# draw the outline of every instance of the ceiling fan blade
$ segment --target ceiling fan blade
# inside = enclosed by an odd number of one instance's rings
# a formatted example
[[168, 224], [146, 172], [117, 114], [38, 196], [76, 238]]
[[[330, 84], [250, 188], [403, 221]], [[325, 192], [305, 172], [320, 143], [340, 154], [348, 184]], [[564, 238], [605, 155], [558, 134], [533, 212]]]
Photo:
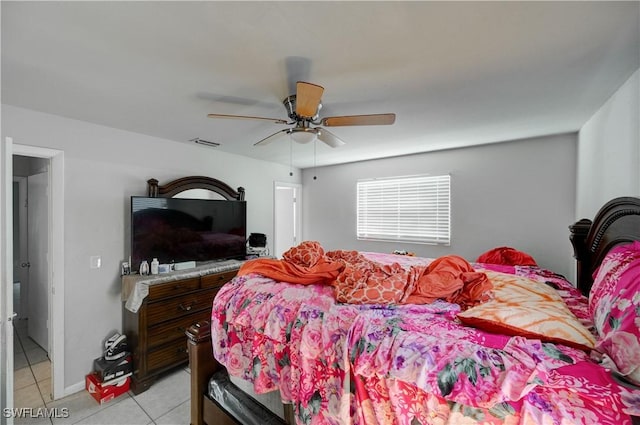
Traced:
[[323, 87], [310, 83], [298, 81], [296, 85], [296, 112], [300, 117], [311, 118], [317, 114], [319, 106], [324, 89]]
[[395, 121], [395, 113], [388, 113], [386, 114], [356, 115], [348, 116], [343, 116], [327, 117], [322, 119], [322, 125], [333, 127], [338, 126], [348, 126], [371, 125], [392, 125]]
[[263, 120], [270, 121], [277, 124], [287, 124], [287, 121], [281, 119], [261, 117], [247, 116], [236, 115], [218, 114], [208, 114], [207, 116], [210, 118], [215, 118], [234, 119], [257, 120]]
[[323, 142], [329, 146], [333, 148], [339, 147], [347, 144], [332, 133], [325, 129], [317, 126], [316, 130], [318, 130], [317, 134], [318, 140]]
[[201, 91], [195, 95], [200, 99], [212, 102], [217, 102], [245, 106], [255, 106], [272, 109], [281, 107], [281, 102], [262, 101], [256, 99], [240, 97]]
[[254, 146], [262, 146], [270, 144], [271, 142], [275, 140], [282, 135], [287, 133], [291, 130], [289, 129], [283, 129], [255, 143]]

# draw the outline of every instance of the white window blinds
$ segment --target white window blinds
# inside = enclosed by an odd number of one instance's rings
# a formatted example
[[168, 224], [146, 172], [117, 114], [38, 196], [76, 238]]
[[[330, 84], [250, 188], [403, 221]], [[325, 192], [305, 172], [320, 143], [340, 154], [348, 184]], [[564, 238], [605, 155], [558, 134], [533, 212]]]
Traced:
[[450, 175], [440, 175], [438, 176], [417, 176], [364, 180], [357, 182], [357, 238], [367, 240], [399, 241], [417, 243], [450, 244]]

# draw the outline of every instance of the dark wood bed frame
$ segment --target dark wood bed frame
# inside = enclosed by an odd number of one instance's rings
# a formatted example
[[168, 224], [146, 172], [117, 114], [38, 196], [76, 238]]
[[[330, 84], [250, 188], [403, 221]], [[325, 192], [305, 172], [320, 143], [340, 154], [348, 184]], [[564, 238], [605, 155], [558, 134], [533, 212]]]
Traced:
[[601, 263], [608, 251], [617, 245], [640, 240], [640, 198], [630, 197], [620, 197], [607, 202], [599, 211], [593, 220], [583, 219], [570, 226], [570, 240], [574, 249], [574, 256], [577, 261], [577, 287], [587, 296], [593, 283], [593, 274]]
[[[610, 201], [602, 207], [593, 220], [583, 219], [570, 226], [570, 240], [574, 249], [574, 255], [577, 261], [577, 276], [578, 288], [587, 295], [592, 284], [592, 275], [608, 251], [618, 244], [640, 240], [640, 198], [622, 197]], [[213, 373], [224, 368], [214, 358], [212, 354], [210, 327], [207, 321], [195, 325], [187, 330], [189, 361], [191, 372], [191, 425], [230, 425], [238, 423], [231, 418], [214, 402], [206, 395], [209, 379]], [[295, 424], [294, 413], [291, 405], [285, 405], [286, 424]], [[640, 424], [640, 418], [634, 418], [633, 424]]]

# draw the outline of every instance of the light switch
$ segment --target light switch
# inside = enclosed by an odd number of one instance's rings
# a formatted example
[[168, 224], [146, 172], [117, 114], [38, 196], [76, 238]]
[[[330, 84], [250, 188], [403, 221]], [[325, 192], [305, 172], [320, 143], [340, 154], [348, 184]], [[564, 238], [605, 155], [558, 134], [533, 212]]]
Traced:
[[90, 259], [90, 268], [92, 269], [96, 269], [101, 267], [101, 257], [99, 256], [91, 256]]

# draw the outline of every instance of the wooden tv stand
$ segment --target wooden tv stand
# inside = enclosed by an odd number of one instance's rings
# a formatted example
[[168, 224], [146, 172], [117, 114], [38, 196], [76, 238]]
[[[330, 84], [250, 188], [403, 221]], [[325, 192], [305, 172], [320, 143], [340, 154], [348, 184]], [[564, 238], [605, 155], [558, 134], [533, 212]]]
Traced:
[[[133, 356], [133, 371], [131, 389], [134, 394], [142, 393], [163, 373], [188, 363], [187, 339], [184, 331], [197, 322], [210, 320], [212, 302], [219, 289], [237, 274], [237, 267], [231, 270], [219, 271], [228, 267], [218, 267], [214, 264], [176, 272], [151, 276], [132, 275], [123, 277], [123, 333], [127, 336], [128, 344]], [[132, 296], [135, 291], [139, 305], [125, 302]]]

